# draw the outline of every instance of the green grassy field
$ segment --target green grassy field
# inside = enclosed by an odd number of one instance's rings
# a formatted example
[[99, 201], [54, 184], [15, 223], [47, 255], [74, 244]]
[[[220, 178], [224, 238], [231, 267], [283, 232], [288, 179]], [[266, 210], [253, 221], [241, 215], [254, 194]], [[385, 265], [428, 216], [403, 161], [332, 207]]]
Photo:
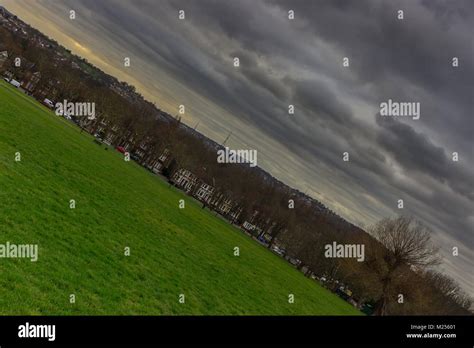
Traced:
[[[80, 132], [76, 126], [59, 117], [1, 80], [0, 85], [0, 243], [39, 244], [39, 257], [37, 263], [26, 259], [0, 258], [0, 315], [124, 315], [128, 314], [157, 315], [163, 314], [248, 315], [294, 314], [301, 315], [356, 315], [361, 313], [296, 270], [287, 263], [261, 246], [225, 221], [204, 210], [192, 199], [132, 162], [125, 162], [118, 152], [94, 144], [90, 135]], [[178, 209], [178, 199], [186, 199], [186, 209]], [[76, 304], [69, 303], [69, 294], [76, 294]], [[240, 247], [240, 257], [233, 256], [234, 246]], [[295, 295], [295, 304], [288, 304], [289, 293]], [[178, 303], [178, 296], [185, 293], [185, 304]], [[21, 153], [21, 162], [14, 161], [16, 151]], [[77, 207], [71, 210], [68, 203], [73, 198]], [[128, 246], [132, 254], [125, 257], [123, 249]]]

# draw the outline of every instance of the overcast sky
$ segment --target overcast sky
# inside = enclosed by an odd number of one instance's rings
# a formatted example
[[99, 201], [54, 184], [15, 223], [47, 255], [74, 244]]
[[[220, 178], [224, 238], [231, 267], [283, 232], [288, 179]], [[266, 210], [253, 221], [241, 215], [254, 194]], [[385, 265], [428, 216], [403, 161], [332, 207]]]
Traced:
[[[259, 165], [284, 182], [316, 198], [353, 223], [365, 228], [380, 218], [404, 213], [413, 215], [433, 229], [433, 239], [441, 248], [446, 272], [457, 280], [470, 294], [474, 296], [474, 184], [473, 145], [474, 123], [473, 85], [474, 77], [473, 40], [474, 2], [470, 1], [261, 1], [250, 0], [222, 1], [176, 1], [152, 0], [124, 1], [66, 0], [62, 1], [0, 0], [1, 4], [25, 21], [107, 72], [134, 85], [145, 97], [173, 115], [177, 113], [178, 105], [184, 104], [187, 110], [182, 120], [193, 127], [199, 120], [198, 130], [221, 144], [231, 130], [230, 147], [257, 149]], [[420, 102], [421, 119], [379, 116], [380, 103], [389, 100], [404, 102]], [[131, 67], [124, 68], [123, 57], [131, 57]], [[295, 104], [295, 115], [288, 115], [288, 104]], [[452, 67], [452, 57], [459, 57], [459, 68]], [[240, 58], [240, 68], [233, 67], [233, 57]], [[459, 162], [452, 162], [452, 152], [459, 152]], [[404, 210], [397, 209], [398, 199], [404, 199]], [[350, 162], [342, 161], [342, 153], [348, 151]], [[453, 246], [459, 247], [460, 256], [452, 256]], [[76, 20], [69, 19], [70, 9], [76, 10]], [[288, 10], [294, 10], [295, 20], [288, 19]], [[404, 20], [398, 20], [398, 10], [404, 10]], [[349, 57], [349, 67], [343, 67], [343, 57]], [[185, 10], [185, 20], [178, 19], [178, 12]]]

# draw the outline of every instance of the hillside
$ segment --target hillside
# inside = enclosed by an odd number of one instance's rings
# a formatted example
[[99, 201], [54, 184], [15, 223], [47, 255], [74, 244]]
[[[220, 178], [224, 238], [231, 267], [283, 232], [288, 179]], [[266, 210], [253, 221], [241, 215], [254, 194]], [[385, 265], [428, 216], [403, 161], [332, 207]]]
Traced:
[[[26, 259], [0, 259], [0, 315], [47, 315], [82, 314], [99, 315], [222, 314], [255, 315], [285, 314], [312, 315], [360, 314], [357, 310], [297, 271], [287, 263], [199, 205], [192, 199], [132, 162], [125, 162], [117, 151], [94, 144], [90, 135], [83, 133], [73, 124], [59, 117], [1, 80], [0, 88], [0, 243], [39, 244], [39, 258], [36, 263]], [[177, 297], [182, 293], [186, 295], [186, 304], [180, 304]], [[179, 199], [186, 200], [186, 209], [178, 209]], [[76, 304], [69, 304], [69, 294], [76, 294]], [[295, 295], [295, 304], [288, 304], [289, 293]], [[21, 162], [14, 162], [15, 152], [21, 152]], [[131, 256], [124, 256], [124, 247], [131, 247]], [[240, 247], [240, 257], [233, 256], [235, 246]], [[72, 198], [76, 201], [76, 209], [70, 209], [69, 203]]]

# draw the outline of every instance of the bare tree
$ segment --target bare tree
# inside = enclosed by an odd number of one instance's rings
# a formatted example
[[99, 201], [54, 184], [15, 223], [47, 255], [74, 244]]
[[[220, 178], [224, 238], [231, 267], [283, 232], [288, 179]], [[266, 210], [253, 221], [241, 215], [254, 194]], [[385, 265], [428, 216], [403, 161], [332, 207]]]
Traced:
[[393, 219], [387, 218], [382, 220], [372, 227], [369, 232], [375, 239], [370, 245], [369, 256], [367, 260], [368, 265], [378, 276], [382, 286], [380, 296], [377, 302], [374, 314], [379, 315], [386, 315], [388, 302], [393, 298], [392, 290], [398, 280], [402, 283], [407, 268], [412, 269], [423, 269], [440, 263], [437, 248], [433, 247], [430, 241], [431, 230], [417, 221], [410, 217], [402, 216]]

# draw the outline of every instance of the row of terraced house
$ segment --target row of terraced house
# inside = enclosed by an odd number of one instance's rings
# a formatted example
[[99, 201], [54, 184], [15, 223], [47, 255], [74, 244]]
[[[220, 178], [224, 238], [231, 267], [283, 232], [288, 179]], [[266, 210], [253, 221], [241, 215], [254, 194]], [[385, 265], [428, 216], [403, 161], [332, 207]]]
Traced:
[[131, 158], [144, 167], [156, 174], [161, 174], [167, 177], [170, 183], [184, 191], [187, 194], [197, 199], [205, 206], [212, 210], [217, 212], [231, 222], [236, 224], [243, 210], [243, 208], [235, 200], [187, 169], [180, 167], [168, 148], [164, 148], [157, 152], [155, 148], [150, 145], [153, 139], [149, 137], [139, 140], [137, 135], [132, 131], [124, 131], [117, 125], [108, 120], [100, 119], [90, 120], [83, 118], [79, 125], [97, 138], [100, 138], [105, 144], [117, 147], [129, 153]]

